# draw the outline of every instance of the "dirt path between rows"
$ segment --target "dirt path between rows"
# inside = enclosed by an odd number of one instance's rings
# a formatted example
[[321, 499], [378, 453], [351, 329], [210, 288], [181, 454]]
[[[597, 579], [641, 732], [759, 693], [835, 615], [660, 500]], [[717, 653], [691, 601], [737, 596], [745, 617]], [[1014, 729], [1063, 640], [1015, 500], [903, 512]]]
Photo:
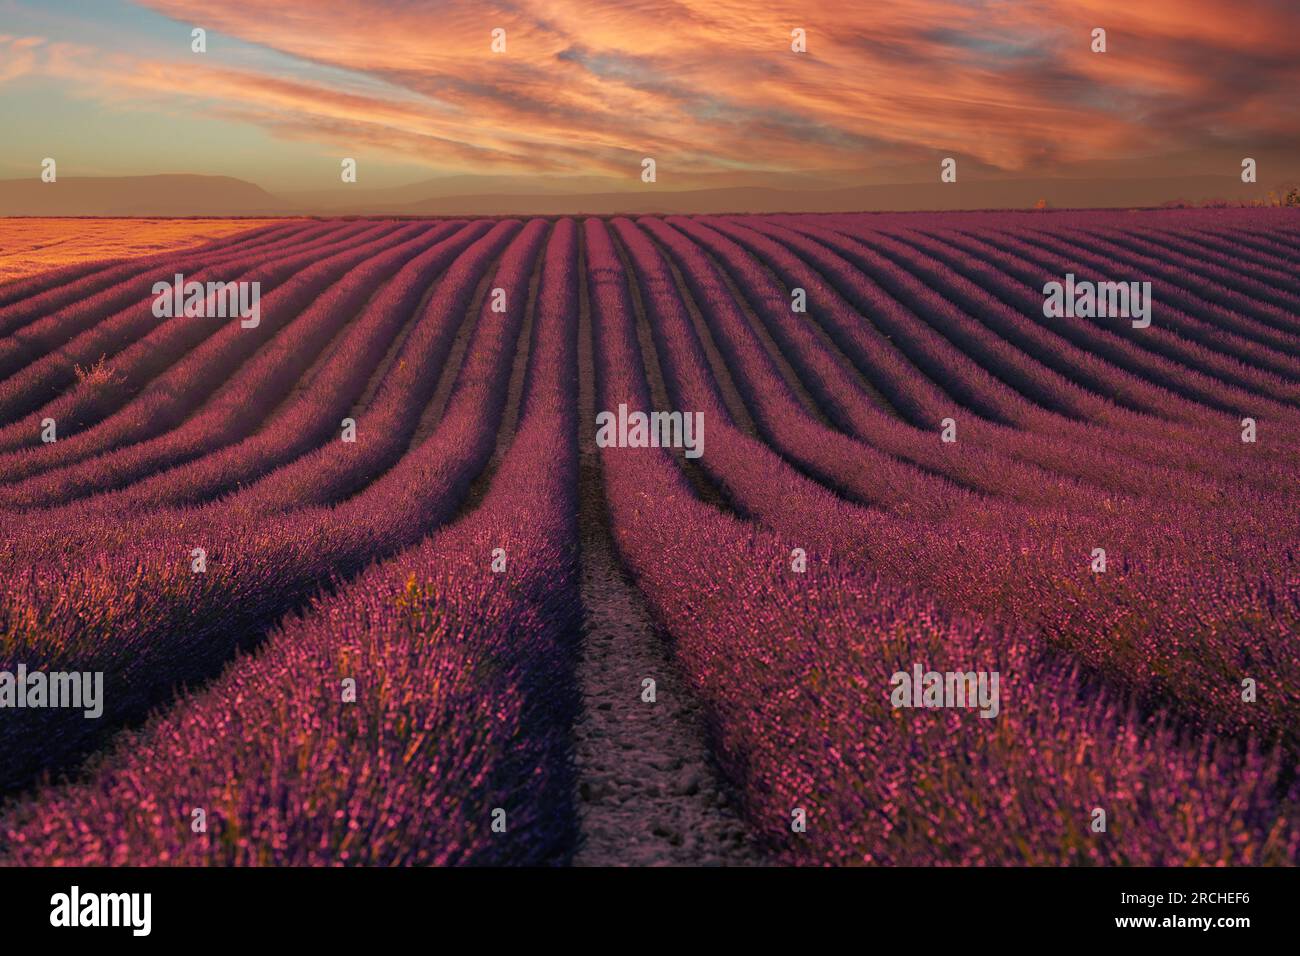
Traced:
[[[581, 587], [585, 620], [583, 647], [577, 674], [583, 710], [575, 725], [578, 801], [581, 841], [573, 860], [574, 865], [751, 865], [763, 862], [748, 832], [732, 808], [733, 802], [706, 746], [701, 709], [676, 668], [639, 592], [627, 579], [611, 536], [598, 453], [594, 442], [595, 380], [584, 254], [579, 261], [581, 299], [579, 355], [580, 499]], [[649, 677], [656, 682], [656, 702], [642, 701], [642, 681]]]

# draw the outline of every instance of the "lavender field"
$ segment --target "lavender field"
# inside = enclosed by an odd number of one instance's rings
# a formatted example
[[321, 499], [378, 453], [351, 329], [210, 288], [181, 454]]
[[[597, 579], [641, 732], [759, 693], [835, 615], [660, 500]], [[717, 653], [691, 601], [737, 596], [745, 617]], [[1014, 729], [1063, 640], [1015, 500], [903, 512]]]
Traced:
[[[1300, 218], [1293, 209], [1227, 208], [1120, 211], [528, 218], [283, 220], [176, 251], [72, 265], [0, 283], [0, 865], [419, 865], [472, 864], [1295, 865], [1300, 848]], [[256, 307], [217, 316], [209, 283], [259, 285]], [[625, 411], [677, 413], [681, 427], [639, 442]], [[195, 308], [152, 290], [177, 276], [205, 285]]]

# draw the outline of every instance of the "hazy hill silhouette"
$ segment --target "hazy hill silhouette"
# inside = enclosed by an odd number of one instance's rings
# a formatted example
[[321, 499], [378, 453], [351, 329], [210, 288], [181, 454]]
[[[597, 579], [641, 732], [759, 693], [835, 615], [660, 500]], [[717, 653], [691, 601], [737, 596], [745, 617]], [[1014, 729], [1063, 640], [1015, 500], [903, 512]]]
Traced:
[[89, 216], [282, 215], [300, 212], [285, 200], [272, 195], [254, 184], [232, 177], [178, 174], [113, 177], [59, 177], [55, 183], [46, 183], [37, 178], [0, 181], [0, 216]]
[[1103, 208], [1159, 205], [1168, 201], [1219, 198], [1232, 200], [1263, 199], [1269, 190], [1264, 185], [1225, 181], [1224, 177], [1199, 176], [1155, 179], [1048, 179], [883, 185], [821, 190], [789, 190], [747, 187], [675, 191], [649, 186], [640, 191], [575, 195], [474, 195], [448, 196], [397, 205], [364, 208], [367, 212], [433, 215], [505, 214], [724, 213], [1017, 209], [1032, 208], [1041, 200], [1056, 208]]
[[552, 178], [537, 182], [518, 176], [449, 177], [396, 187], [371, 189], [341, 183], [333, 189], [274, 194], [254, 184], [231, 177], [188, 175], [78, 178], [72, 176], [47, 185], [36, 178], [0, 181], [0, 216], [253, 216], [276, 215], [527, 215], [644, 213], [803, 212], [1005, 209], [1029, 209], [1042, 202], [1057, 208], [1100, 208], [1155, 206], [1174, 201], [1261, 200], [1286, 180], [1272, 176], [1257, 184], [1244, 184], [1231, 171], [1213, 175], [1133, 176], [1111, 167], [1108, 175], [1065, 178], [959, 177], [958, 183], [900, 182], [845, 186], [827, 182], [831, 188], [812, 188], [808, 176], [774, 177], [771, 185], [755, 184], [686, 189], [633, 181], [628, 188], [610, 190], [608, 180]]

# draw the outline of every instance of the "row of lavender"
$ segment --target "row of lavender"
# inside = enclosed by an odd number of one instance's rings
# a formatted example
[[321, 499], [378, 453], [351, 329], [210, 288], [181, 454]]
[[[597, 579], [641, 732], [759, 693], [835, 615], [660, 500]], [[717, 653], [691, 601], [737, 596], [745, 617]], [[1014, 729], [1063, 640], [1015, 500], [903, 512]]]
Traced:
[[[712, 714], [718, 750], [758, 831], [793, 860], [916, 862], [1280, 862], [1296, 858], [1297, 627], [1295, 393], [1300, 357], [1292, 306], [1295, 232], [1191, 227], [1140, 237], [1112, 220], [1022, 238], [1023, 222], [991, 216], [960, 228], [919, 217], [738, 217], [583, 224], [603, 407], [650, 407], [635, 321], [647, 321], [665, 396], [709, 421], [704, 469], [733, 514], [698, 502], [673, 461], [657, 450], [605, 449], [602, 460], [617, 542]], [[574, 619], [572, 409], [562, 403], [532, 430], [537, 390], [567, 394], [577, 262], [572, 223], [299, 226], [261, 232], [249, 261], [283, 294], [261, 338], [141, 322], [124, 289], [158, 264], [120, 264], [63, 278], [110, 295], [86, 309], [36, 286], [0, 289], [0, 324], [37, 332], [21, 345], [35, 360], [8, 380], [2, 561], [14, 572], [0, 599], [0, 670], [15, 663], [106, 671], [113, 710], [95, 729], [51, 711], [4, 715], [5, 787], [23, 789], [41, 769], [61, 770], [189, 681], [210, 677], [331, 580], [340, 589], [219, 679], [114, 746], [83, 784], [28, 794], [6, 817], [18, 861], [394, 861], [553, 860], [573, 841], [565, 756]], [[1174, 310], [1152, 337], [1033, 317], [1033, 291], [1054, 269], [1150, 269]], [[889, 709], [888, 675], [915, 662], [1002, 673], [1006, 708], [996, 721]], [[526, 415], [488, 496], [470, 518], [417, 545], [448, 518], [490, 455], [524, 318], [530, 271], [541, 275]], [[107, 345], [132, 373], [124, 383], [82, 383], [60, 396], [68, 362]], [[373, 650], [398, 677], [343, 703], [334, 685]], [[37, 448], [31, 417], [77, 407], [68, 441]], [[361, 403], [364, 443], [328, 441], [342, 411]], [[1223, 248], [1209, 281], [1193, 280], [1180, 264], [1217, 243]], [[195, 841], [185, 809], [216, 808], [217, 836]], [[382, 739], [377, 765], [362, 759], [362, 787], [340, 762]], [[476, 306], [489, 277], [510, 304], [504, 316]], [[366, 378], [397, 330], [406, 336], [378, 382]], [[1243, 446], [1236, 421], [1258, 416], [1268, 440]], [[1102, 807], [1114, 822], [1106, 840], [1087, 833], [1088, 812]], [[937, 441], [938, 420], [953, 416], [962, 436], [950, 448]], [[1110, 572], [1091, 574], [1087, 556], [1101, 546], [1113, 557]], [[484, 828], [497, 809], [511, 822], [506, 840]], [[466, 338], [463, 365], [450, 383], [452, 341]], [[507, 577], [488, 575], [487, 552], [507, 555]], [[793, 547], [813, 556], [808, 573], [790, 572]], [[211, 568], [195, 576], [187, 557], [203, 545]], [[790, 311], [794, 286], [808, 293], [808, 315]], [[790, 832], [792, 809], [808, 812], [809, 833]], [[199, 739], [221, 726], [224, 758]], [[148, 363], [159, 348], [186, 371]], [[1243, 679], [1259, 683], [1258, 699], [1242, 700]], [[398, 555], [345, 584], [372, 559]], [[427, 827], [436, 806], [447, 828]]]
[[[521, 422], [486, 498], [471, 515], [361, 575], [336, 596], [316, 600], [304, 616], [276, 629], [256, 656], [235, 661], [219, 680], [138, 731], [122, 735], [88, 782], [42, 792], [6, 816], [6, 862], [25, 864], [352, 864], [545, 863], [564, 859], [574, 841], [567, 731], [577, 709], [571, 670], [579, 619], [576, 579], [576, 250], [573, 224], [557, 226], [546, 246], [532, 366]], [[509, 557], [504, 573], [494, 574], [486, 557], [499, 548]], [[540, 230], [530, 226], [527, 253], [535, 253]]]
[[[239, 647], [256, 643], [269, 627], [338, 576], [351, 576], [375, 559], [399, 552], [449, 517], [490, 453], [503, 402], [503, 385], [523, 311], [522, 297], [504, 322], [474, 323], [478, 346], [469, 350], [453, 400], [427, 440], [408, 448], [420, 414], [419, 394], [428, 391], [429, 371], [472, 302], [479, 280], [505, 250], [496, 278], [517, 286], [535, 258], [545, 226], [504, 222], [490, 229], [453, 260], [368, 405], [376, 420], [397, 426], [368, 433], [372, 439], [349, 446], [335, 440], [275, 471], [275, 459], [236, 451], [235, 477], [267, 475], [245, 486], [208, 504], [150, 509], [126, 523], [111, 502], [101, 507], [95, 498], [43, 514], [8, 512], [2, 558], [10, 570], [0, 602], [5, 666], [103, 672], [108, 706], [102, 719], [89, 723], [64, 710], [29, 710], [10, 713], [0, 730], [8, 754], [0, 784], [13, 789], [44, 769], [59, 770], [102, 741], [104, 734], [168, 700], [178, 685], [214, 675]], [[195, 488], [188, 468], [208, 469], [222, 445], [215, 442], [180, 471], [156, 475], [184, 499]], [[299, 322], [318, 314], [313, 306], [302, 311], [281, 335], [289, 338], [279, 350], [262, 349], [236, 376], [257, 368], [257, 359], [292, 354]], [[273, 444], [296, 437], [292, 418], [277, 418], [257, 435]], [[419, 273], [397, 274], [390, 289], [419, 288]], [[204, 552], [204, 572], [195, 574], [192, 556], [196, 547]], [[382, 293], [366, 306], [371, 312], [391, 306]], [[50, 521], [71, 533], [49, 535]]]
[[[1294, 750], [1219, 738], [1217, 722], [1260, 732], [1272, 742], [1295, 721], [1286, 678], [1294, 674], [1295, 579], [1275, 578], [1271, 585], [1289, 590], [1291, 606], [1268, 627], [1269, 601], [1223, 602], [1213, 575], [1187, 583], [1188, 568], [1130, 569], [1118, 590], [1090, 582], [1085, 549], [1070, 557], [1070, 528], [1046, 521], [1009, 540], [974, 534], [959, 523], [920, 524], [848, 503], [813, 483], [730, 422], [696, 336], [713, 336], [735, 381], [744, 381], [746, 358], [730, 352], [736, 329], [692, 329], [680, 292], [648, 237], [658, 235], [709, 306], [697, 310], [712, 323], [739, 315], [705, 296], [722, 294], [700, 252], [660, 223], [615, 221], [613, 229], [628, 251], [669, 393], [683, 406], [704, 409], [713, 425], [703, 465], [737, 511], [761, 523], [763, 531], [696, 501], [671, 459], [656, 449], [606, 450], [607, 486], [620, 546], [648, 597], [669, 628], [688, 673], [715, 715], [719, 755], [735, 776], [753, 821], [795, 860], [909, 863], [1224, 863], [1293, 861], [1300, 832], [1290, 782]], [[627, 300], [604, 226], [588, 224], [588, 256], [603, 284], [594, 298], [608, 402], [642, 406], [649, 400]], [[890, 677], [919, 663], [927, 670], [1001, 673], [1004, 708], [992, 722], [965, 711], [897, 711], [889, 706]], [[1196, 671], [1209, 713], [1198, 734], [1160, 703], [1175, 703], [1200, 716], [1194, 694], [1183, 700], [1151, 678], [1162, 671], [1124, 655], [1134, 642], [1115, 626], [1133, 600], [1178, 602], [1140, 632], [1159, 665]], [[1247, 713], [1236, 674], [1215, 669], [1225, 652], [1275, 657], [1253, 662], [1274, 703]], [[1114, 661], [1097, 676], [1059, 649], [1067, 637]], [[1220, 654], [1208, 662], [1167, 645], [1185, 634]], [[1145, 679], [1157, 707], [1139, 711], [1122, 690]], [[822, 557], [803, 574], [791, 573], [791, 548], [804, 546]], [[1108, 837], [1089, 832], [1090, 815], [1101, 808], [1112, 821]], [[789, 828], [791, 809], [802, 808], [811, 821], [805, 834]], [[1075, 614], [1052, 622], [1050, 600]], [[1112, 615], [1092, 628], [1088, 612]], [[1190, 620], [1203, 630], [1179, 630]], [[998, 599], [977, 602], [990, 589]]]

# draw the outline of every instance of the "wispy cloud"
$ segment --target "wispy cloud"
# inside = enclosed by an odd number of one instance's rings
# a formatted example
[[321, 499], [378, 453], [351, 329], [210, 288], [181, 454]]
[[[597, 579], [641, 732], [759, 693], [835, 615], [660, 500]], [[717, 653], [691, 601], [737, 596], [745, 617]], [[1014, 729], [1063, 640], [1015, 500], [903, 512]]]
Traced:
[[[926, 161], [937, 152], [963, 156], [982, 166], [1045, 172], [1070, 161], [1177, 152], [1226, 145], [1300, 146], [1295, 90], [1300, 88], [1300, 7], [1289, 0], [1123, 0], [933, 0], [787, 4], [763, 0], [451, 0], [435, 3], [364, 0], [279, 0], [275, 5], [189, 0], [149, 0], [141, 5], [184, 26], [203, 26], [215, 37], [203, 58], [188, 54], [188, 29], [180, 30], [174, 57], [121, 45], [99, 50], [0, 36], [0, 82], [41, 72], [86, 95], [153, 110], [182, 97], [190, 108], [330, 150], [365, 147], [445, 170], [634, 176], [641, 156], [656, 156], [662, 174], [684, 183], [742, 168], [824, 173]], [[289, 71], [224, 58], [223, 36], [264, 49], [303, 67]], [[1106, 28], [1110, 50], [1102, 56], [1088, 49], [1093, 27]], [[495, 56], [488, 48], [494, 26], [507, 30], [507, 53]], [[790, 31], [807, 30], [807, 54], [790, 52]]]

